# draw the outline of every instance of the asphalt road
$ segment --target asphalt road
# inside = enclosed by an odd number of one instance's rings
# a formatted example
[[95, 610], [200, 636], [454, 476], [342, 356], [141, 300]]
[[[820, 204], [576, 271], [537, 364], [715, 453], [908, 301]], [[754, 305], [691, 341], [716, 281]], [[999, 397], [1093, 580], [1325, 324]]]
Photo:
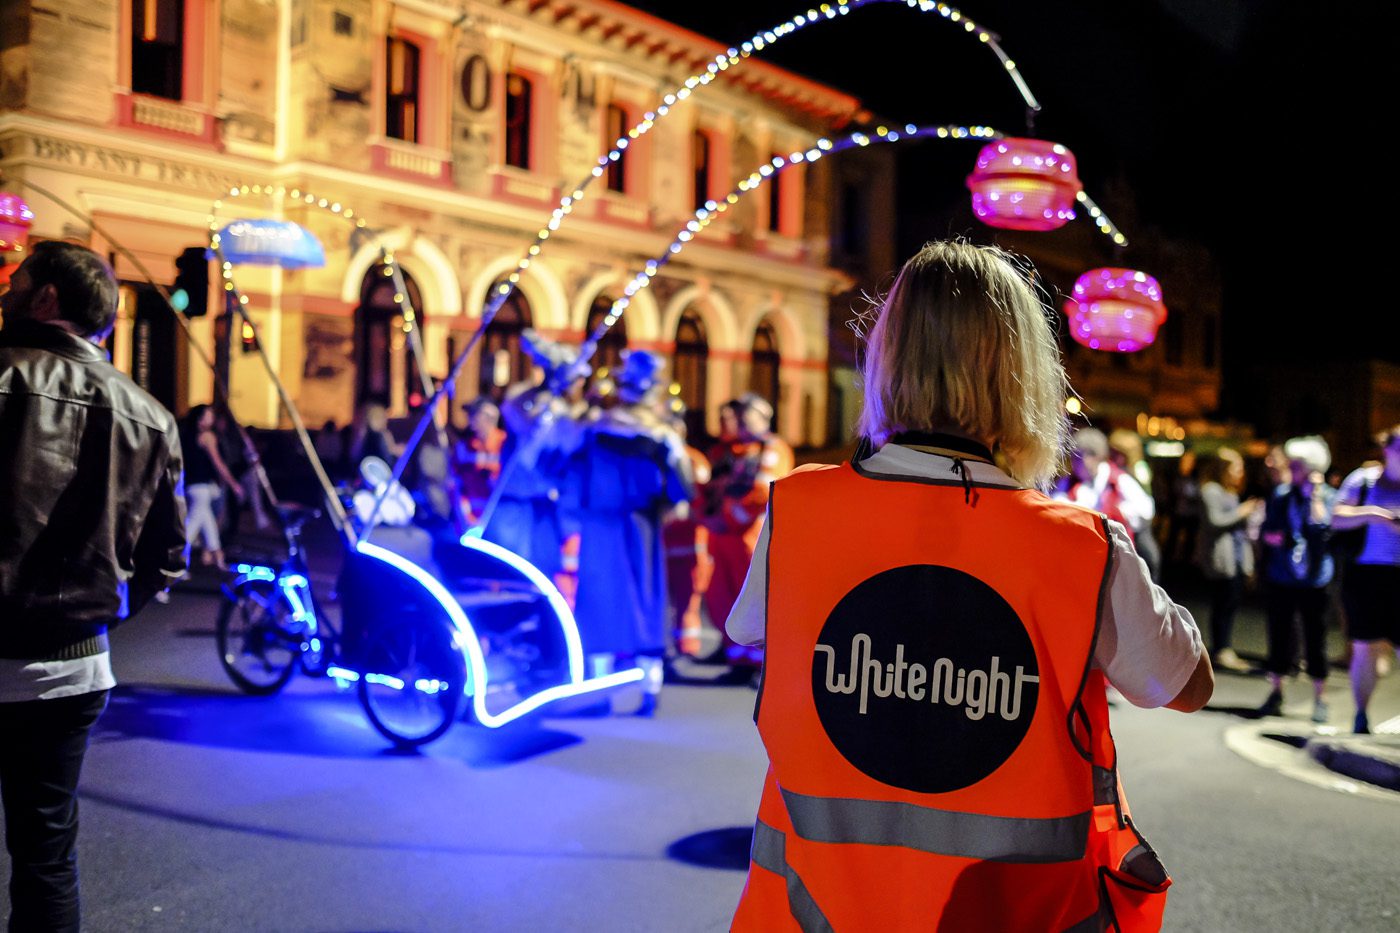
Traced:
[[[113, 638], [119, 687], [94, 739], [83, 781], [81, 855], [86, 930], [424, 931], [724, 931], [743, 885], [747, 832], [754, 816], [765, 760], [751, 720], [753, 693], [746, 687], [668, 686], [658, 718], [544, 718], [495, 733], [460, 725], [419, 756], [390, 755], [353, 700], [327, 683], [299, 678], [279, 698], [259, 699], [236, 695], [217, 665], [212, 637], [215, 599], [188, 592], [148, 611]], [[1400, 928], [1400, 795], [1328, 789], [1256, 764], [1226, 747], [1225, 733], [1247, 721], [1231, 708], [1257, 705], [1266, 691], [1261, 679], [1225, 675], [1212, 710], [1191, 716], [1119, 706], [1113, 712], [1125, 783], [1137, 821], [1175, 875], [1166, 928], [1196, 931], [1393, 931]], [[1340, 673], [1328, 689], [1337, 725], [1349, 720], [1351, 706]], [[1298, 721], [1307, 719], [1309, 688], [1299, 681], [1288, 688]], [[1400, 676], [1390, 677], [1384, 702], [1400, 708]], [[621, 694], [616, 705], [630, 709], [635, 697]]]

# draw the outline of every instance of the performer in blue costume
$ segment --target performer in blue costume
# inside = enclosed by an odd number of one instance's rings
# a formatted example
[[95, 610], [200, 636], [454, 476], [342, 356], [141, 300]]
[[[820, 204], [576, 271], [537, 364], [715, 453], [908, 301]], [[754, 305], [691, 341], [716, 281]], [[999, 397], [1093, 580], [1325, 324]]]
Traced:
[[582, 405], [570, 399], [574, 389], [592, 370], [578, 360], [577, 349], [545, 339], [529, 328], [522, 334], [522, 346], [544, 373], [542, 382], [512, 386], [500, 408], [509, 434], [503, 454], [500, 500], [484, 531], [484, 539], [497, 543], [529, 561], [550, 579], [556, 578], [562, 568], [561, 552], [564, 536], [559, 509], [560, 492], [570, 451], [576, 450]]
[[693, 498], [693, 480], [683, 441], [660, 413], [656, 403], [657, 377], [665, 362], [659, 355], [646, 351], [628, 351], [616, 379], [619, 404], [610, 410], [595, 412], [584, 425], [569, 470], [570, 481], [576, 486], [581, 538], [577, 616], [584, 645], [590, 652], [604, 655], [602, 667], [631, 656], [644, 671], [643, 696], [637, 715], [654, 715], [663, 678], [668, 601], [661, 525], [667, 511]]

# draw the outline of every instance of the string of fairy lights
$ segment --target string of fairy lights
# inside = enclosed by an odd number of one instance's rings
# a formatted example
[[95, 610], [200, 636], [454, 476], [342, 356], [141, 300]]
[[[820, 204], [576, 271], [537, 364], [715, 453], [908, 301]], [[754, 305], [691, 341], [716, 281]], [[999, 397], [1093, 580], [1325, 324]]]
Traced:
[[[333, 486], [317, 457], [312, 455], [314, 447], [298, 411], [276, 373], [256, 326], [247, 311], [249, 297], [238, 289], [233, 277], [235, 264], [225, 256], [219, 216], [225, 205], [225, 199], [234, 200], [250, 196], [260, 196], [282, 201], [288, 198], [294, 203], [325, 211], [353, 224], [356, 231], [373, 237], [380, 254], [382, 275], [391, 280], [394, 289], [393, 301], [399, 308], [402, 319], [401, 328], [407, 338], [411, 353], [416, 358], [425, 396], [436, 398], [435, 389], [427, 372], [426, 359], [415, 309], [394, 251], [379, 240], [365, 219], [340, 202], [318, 196], [301, 188], [282, 185], [244, 184], [230, 187], [224, 196], [214, 201], [207, 217], [209, 247], [219, 263], [222, 286], [239, 318], [243, 338], [251, 342], [272, 378], [277, 392], [320, 480], [328, 492], [327, 501], [332, 503], [342, 525], [345, 518]], [[435, 405], [429, 404], [427, 423], [436, 427], [438, 444], [446, 449], [448, 443], [444, 428], [434, 417]], [[422, 430], [414, 435], [421, 442]]]
[[775, 180], [777, 175], [794, 165], [814, 163], [825, 157], [853, 148], [918, 139], [984, 140], [1004, 138], [1002, 133], [988, 126], [945, 125], [928, 127], [907, 124], [893, 129], [881, 125], [870, 133], [855, 132], [836, 140], [821, 137], [808, 148], [793, 151], [787, 156], [778, 156], [760, 165], [723, 198], [707, 201], [677, 233], [664, 251], [646, 262], [644, 267], [624, 288], [622, 296], [614, 301], [608, 312], [581, 346], [579, 356], [581, 360], [589, 359], [606, 332], [617, 322], [637, 293], [649, 287], [662, 268], [708, 226], [734, 206], [746, 195]]
[[675, 89], [664, 95], [656, 109], [645, 112], [642, 119], [617, 139], [611, 149], [599, 157], [593, 169], [563, 196], [511, 273], [492, 289], [478, 329], [453, 362], [447, 381], [454, 380], [466, 359], [499, 310], [514, 292], [522, 276], [541, 254], [550, 238], [586, 196], [592, 183], [606, 174], [609, 164], [620, 160], [629, 147], [646, 134], [678, 104], [734, 66], [811, 24], [833, 20], [865, 7], [883, 3], [896, 3], [921, 13], [935, 14], [959, 26], [992, 50], [1013, 81], [1030, 111], [1038, 112], [1041, 108], [1015, 63], [1002, 49], [997, 35], [956, 8], [930, 0], [839, 0], [835, 3], [824, 3], [753, 35], [749, 39], [718, 54], [700, 70], [690, 75]]
[[[1021, 95], [1030, 117], [1042, 109], [1013, 59], [1001, 47], [998, 35], [951, 5], [931, 0], [839, 0], [806, 10], [725, 50], [663, 97], [655, 109], [646, 111], [640, 121], [617, 139], [611, 149], [600, 157], [589, 173], [564, 194], [511, 273], [491, 289], [478, 326], [452, 362], [448, 372], [433, 394], [393, 471], [393, 479], [398, 481], [430, 424], [434, 424], [438, 405], [457, 379], [463, 366], [527, 271], [578, 204], [584, 200], [592, 183], [606, 174], [610, 164], [619, 161], [630, 146], [653, 129], [672, 109], [734, 66], [812, 24], [835, 20], [856, 10], [881, 3], [895, 3], [923, 14], [936, 14], [974, 36], [994, 53]], [[712, 220], [773, 173], [789, 165], [808, 161], [807, 152], [835, 151], [837, 145], [828, 141], [831, 150], [823, 150], [820, 140], [815, 148], [775, 159], [752, 174], [721, 202], [707, 202], [660, 257], [648, 261], [581, 348], [580, 361], [589, 360], [600, 338], [617, 321], [637, 291], [649, 284], [661, 267]], [[1125, 247], [1127, 240], [1097, 204], [1081, 191], [1077, 195], [1099, 230], [1117, 245]], [[916, 126], [911, 133], [906, 125], [905, 132], [881, 127], [874, 133], [879, 142], [894, 143], [902, 139], [923, 138]], [[972, 127], [933, 127], [932, 136], [962, 130], [970, 136]], [[847, 137], [847, 146], [863, 144], [855, 139], [862, 137], [870, 145], [871, 135], [859, 133]]]

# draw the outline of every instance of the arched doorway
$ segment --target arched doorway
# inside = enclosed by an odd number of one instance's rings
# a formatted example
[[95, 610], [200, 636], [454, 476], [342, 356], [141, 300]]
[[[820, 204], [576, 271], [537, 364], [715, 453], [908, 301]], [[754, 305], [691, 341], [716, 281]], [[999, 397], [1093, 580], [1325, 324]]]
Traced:
[[751, 391], [765, 398], [773, 407], [775, 413], [774, 426], [776, 430], [781, 405], [779, 376], [781, 359], [779, 351], [776, 331], [772, 323], [766, 319], [759, 323], [754, 336], [751, 352], [751, 364], [749, 386]]
[[423, 379], [409, 346], [404, 326], [402, 297], [411, 303], [420, 333], [426, 322], [421, 292], [409, 273], [400, 270], [405, 288], [404, 296], [399, 295], [385, 265], [377, 264], [367, 272], [362, 284], [360, 304], [355, 315], [356, 405], [381, 404], [397, 415], [423, 401]]
[[[531, 360], [521, 347], [521, 333], [533, 325], [532, 312], [528, 300], [518, 288], [501, 306], [483, 335], [479, 368], [478, 395], [490, 397], [499, 403], [510, 385], [528, 378], [531, 372]], [[496, 283], [492, 289], [493, 293], [501, 283]]]
[[685, 419], [690, 443], [694, 446], [706, 438], [708, 342], [704, 321], [696, 310], [688, 307], [682, 314], [677, 325], [673, 361], [673, 379], [680, 387], [680, 397], [687, 409]]
[[[623, 351], [627, 348], [627, 320], [624, 312], [607, 331], [599, 341], [592, 360], [594, 375], [589, 377], [589, 386], [593, 384], [602, 371], [615, 371], [621, 364]], [[601, 324], [611, 309], [616, 299], [604, 293], [594, 299], [588, 315], [584, 333], [584, 340]]]

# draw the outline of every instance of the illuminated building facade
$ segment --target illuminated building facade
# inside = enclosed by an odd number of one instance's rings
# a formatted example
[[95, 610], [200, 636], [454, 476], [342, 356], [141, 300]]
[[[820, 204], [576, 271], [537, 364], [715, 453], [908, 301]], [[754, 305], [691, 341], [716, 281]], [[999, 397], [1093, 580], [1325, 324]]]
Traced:
[[[514, 265], [558, 200], [665, 93], [724, 49], [719, 44], [609, 0], [49, 0], [19, 3], [0, 20], [0, 172], [49, 189], [94, 217], [101, 232], [35, 194], [35, 238], [73, 236], [114, 259], [124, 290], [113, 358], [176, 411], [211, 397], [213, 376], [192, 358], [156, 294], [107, 237], [130, 249], [162, 283], [173, 283], [182, 251], [205, 242], [212, 204], [233, 186], [263, 184], [283, 195], [237, 198], [221, 215], [281, 216], [310, 228], [326, 245], [327, 266], [298, 272], [240, 268], [237, 280], [272, 357], [309, 424], [348, 422], [357, 403], [379, 402], [403, 416], [421, 391], [392, 289], [378, 273], [379, 252], [340, 218], [291, 197], [292, 189], [353, 208], [395, 253], [420, 318], [429, 375], [440, 377], [477, 326], [486, 294]], [[715, 428], [718, 403], [752, 388], [776, 402], [779, 431], [794, 445], [822, 445], [830, 432], [827, 337], [829, 298], [852, 284], [830, 259], [836, 183], [827, 163], [793, 166], [713, 224], [638, 297], [600, 348], [597, 364], [612, 365], [625, 345], [667, 353], [683, 399]], [[861, 117], [856, 99], [753, 58], [680, 105], [606, 171], [525, 276], [456, 383], [457, 401], [492, 392], [529, 373], [518, 343], [525, 326], [569, 341], [580, 341], [646, 260], [662, 250], [695, 209], [777, 154], [786, 154]], [[207, 315], [193, 320], [203, 346], [226, 341], [233, 412], [253, 426], [281, 423], [276, 398], [256, 362], [220, 324], [219, 276], [213, 274]]]

